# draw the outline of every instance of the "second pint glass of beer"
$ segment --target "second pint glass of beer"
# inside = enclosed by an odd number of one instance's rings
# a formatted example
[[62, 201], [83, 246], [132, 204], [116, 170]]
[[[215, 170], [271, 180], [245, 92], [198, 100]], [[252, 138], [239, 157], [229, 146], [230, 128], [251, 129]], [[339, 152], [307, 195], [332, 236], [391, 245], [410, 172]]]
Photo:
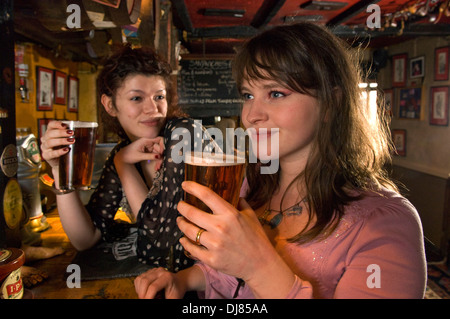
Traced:
[[59, 189], [64, 192], [69, 192], [76, 189], [85, 190], [89, 189], [92, 179], [96, 141], [96, 136], [98, 124], [95, 122], [69, 121], [63, 121], [63, 123], [67, 125], [67, 129], [74, 131], [75, 142], [68, 146], [70, 151], [59, 158]]
[[[224, 199], [236, 207], [238, 206], [240, 190], [244, 174], [245, 158], [240, 156], [227, 154], [216, 154], [195, 152], [191, 152], [185, 156], [185, 181], [194, 181], [211, 189]], [[185, 193], [185, 201], [190, 204], [198, 208], [207, 212], [212, 213], [211, 209], [200, 200], [191, 194]]]

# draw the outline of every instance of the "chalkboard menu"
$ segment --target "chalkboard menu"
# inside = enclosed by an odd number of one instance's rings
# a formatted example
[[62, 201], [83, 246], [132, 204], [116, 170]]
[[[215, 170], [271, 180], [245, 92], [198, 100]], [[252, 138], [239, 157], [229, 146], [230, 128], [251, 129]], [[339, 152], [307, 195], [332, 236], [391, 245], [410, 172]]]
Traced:
[[199, 113], [200, 111], [206, 116], [208, 112], [210, 115], [239, 115], [241, 103], [241, 100], [235, 82], [232, 78], [231, 67], [231, 60], [188, 60], [180, 60], [181, 69], [178, 74], [178, 90], [179, 104], [190, 113]]

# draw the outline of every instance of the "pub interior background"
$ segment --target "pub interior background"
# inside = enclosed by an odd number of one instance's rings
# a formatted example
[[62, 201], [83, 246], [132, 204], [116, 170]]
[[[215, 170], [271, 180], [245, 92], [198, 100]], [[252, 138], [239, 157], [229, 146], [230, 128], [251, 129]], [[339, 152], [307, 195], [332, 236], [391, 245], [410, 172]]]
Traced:
[[[368, 101], [375, 95], [388, 101], [392, 132], [397, 150], [392, 166], [393, 175], [406, 186], [405, 195], [417, 208], [422, 220], [429, 259], [444, 260], [448, 257], [450, 234], [450, 164], [449, 87], [450, 12], [449, 1], [252, 1], [208, 1], [112, 0], [106, 1], [86, 0], [48, 1], [2, 0], [0, 7], [2, 30], [13, 27], [13, 32], [2, 32], [2, 69], [3, 74], [2, 93], [9, 89], [5, 63], [14, 62], [8, 68], [16, 70], [8, 77], [14, 79], [11, 94], [1, 93], [0, 142], [3, 162], [6, 145], [15, 143], [16, 132], [32, 133], [38, 141], [49, 119], [63, 119], [99, 122], [98, 145], [107, 145], [116, 141], [116, 136], [103, 128], [97, 109], [95, 80], [100, 68], [101, 59], [109, 53], [115, 44], [123, 42], [151, 46], [168, 59], [174, 69], [173, 78], [177, 82], [180, 104], [189, 115], [202, 121], [205, 126], [236, 127], [240, 125], [238, 96], [231, 79], [229, 64], [236, 46], [244, 39], [260, 29], [278, 24], [307, 20], [333, 27], [336, 33], [364, 50], [364, 62], [370, 75], [366, 90]], [[42, 206], [44, 212], [51, 208], [54, 200], [45, 179], [48, 170], [44, 162], [39, 169], [41, 193], [48, 199]], [[380, 26], [368, 27], [370, 13], [365, 9], [372, 4], [378, 4], [380, 9]], [[0, 244], [4, 246], [13, 230], [4, 222], [5, 203], [0, 220], [1, 233]], [[9, 180], [18, 178], [16, 174], [5, 174], [2, 161], [1, 197], [4, 203], [5, 186]], [[76, 4], [80, 11], [68, 10], [69, 4]], [[69, 23], [78, 21], [81, 25], [69, 28]], [[3, 58], [9, 54], [14, 54], [14, 61]], [[79, 21], [71, 14], [80, 13]]]

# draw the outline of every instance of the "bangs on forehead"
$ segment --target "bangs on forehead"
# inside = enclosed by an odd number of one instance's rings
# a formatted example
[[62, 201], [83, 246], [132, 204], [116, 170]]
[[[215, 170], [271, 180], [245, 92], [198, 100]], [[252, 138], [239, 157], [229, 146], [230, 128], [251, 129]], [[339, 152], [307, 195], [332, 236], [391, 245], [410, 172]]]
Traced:
[[309, 61], [309, 57], [301, 52], [292, 52], [285, 42], [272, 39], [273, 45], [267, 45], [268, 39], [265, 37], [256, 37], [247, 42], [236, 55], [233, 66], [233, 73], [238, 89], [242, 87], [243, 81], [266, 80], [273, 80], [294, 91], [316, 97], [319, 88], [318, 83], [311, 68], [313, 67]]
[[[281, 68], [273, 63], [280, 60], [277, 53], [270, 47], [254, 45], [249, 47], [248, 53], [246, 57], [243, 62], [245, 63], [243, 70], [245, 70], [244, 75], [247, 80], [264, 79], [264, 80], [275, 79], [280, 78], [280, 74]], [[277, 72], [276, 70], [280, 70]]]
[[286, 78], [286, 72], [279, 70], [269, 61], [271, 60], [260, 53], [262, 52], [254, 53], [259, 50], [250, 50], [245, 52], [234, 66], [234, 71], [238, 87], [242, 87], [243, 81], [251, 82], [255, 80], [274, 80], [278, 82], [282, 82], [285, 86], [289, 86], [288, 82], [285, 82]]
[[316, 97], [316, 92], [303, 83], [299, 78], [299, 74], [285, 71], [280, 64], [278, 65], [272, 61], [280, 62], [280, 58], [274, 57], [267, 57], [267, 55], [255, 54], [254, 57], [247, 52], [239, 61], [239, 63], [234, 66], [240, 69], [235, 69], [236, 81], [239, 89], [243, 86], [243, 81], [251, 82], [257, 80], [273, 80], [294, 91]]

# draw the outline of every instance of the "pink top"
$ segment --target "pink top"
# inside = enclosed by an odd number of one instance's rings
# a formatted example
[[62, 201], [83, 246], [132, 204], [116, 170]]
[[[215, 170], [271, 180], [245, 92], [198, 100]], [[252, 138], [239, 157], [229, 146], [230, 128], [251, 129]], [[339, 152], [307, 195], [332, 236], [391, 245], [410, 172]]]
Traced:
[[[276, 237], [276, 249], [296, 275], [296, 280], [287, 298], [419, 298], [423, 298], [426, 285], [426, 265], [421, 222], [416, 210], [408, 200], [394, 192], [383, 189], [382, 195], [371, 193], [360, 200], [353, 202], [346, 207], [344, 215], [335, 231], [325, 240], [302, 244], [289, 243], [284, 239]], [[207, 283], [204, 295], [207, 299], [232, 298], [237, 286], [237, 280], [233, 277], [218, 272], [203, 264], [197, 263], [205, 275]], [[254, 298], [249, 286], [240, 287], [238, 298]]]

